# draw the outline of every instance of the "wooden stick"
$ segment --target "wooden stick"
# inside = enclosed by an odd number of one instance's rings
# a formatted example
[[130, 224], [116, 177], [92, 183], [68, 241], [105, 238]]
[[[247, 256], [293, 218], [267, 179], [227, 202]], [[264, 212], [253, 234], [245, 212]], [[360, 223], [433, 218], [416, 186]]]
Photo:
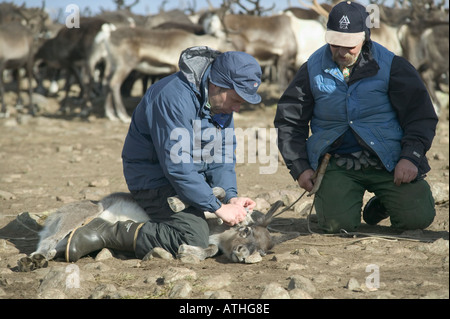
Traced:
[[323, 158], [321, 163], [319, 167], [315, 172], [313, 176], [314, 185], [313, 189], [309, 192], [307, 196], [310, 196], [316, 193], [320, 187], [323, 178], [331, 156], [329, 153], [326, 153]]

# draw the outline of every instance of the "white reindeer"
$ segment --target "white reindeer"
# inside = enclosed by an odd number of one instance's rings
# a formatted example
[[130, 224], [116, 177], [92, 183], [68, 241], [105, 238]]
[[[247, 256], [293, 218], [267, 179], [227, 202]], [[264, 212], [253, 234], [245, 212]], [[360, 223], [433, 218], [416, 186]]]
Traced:
[[[62, 256], [66, 249], [63, 245], [65, 237], [77, 228], [94, 218], [102, 218], [112, 223], [119, 221], [132, 220], [136, 222], [144, 222], [148, 220], [148, 215], [133, 199], [130, 193], [114, 193], [107, 196], [97, 203], [88, 200], [71, 203], [64, 206], [48, 217], [40, 234], [40, 239], [36, 251], [26, 257], [19, 259], [18, 266], [20, 271], [29, 271], [47, 266], [49, 260]], [[271, 222], [273, 214], [283, 203], [279, 201], [273, 205], [266, 215], [258, 211], [254, 211], [248, 214], [245, 221], [235, 226], [231, 227], [219, 222], [218, 218], [207, 218], [209, 229], [209, 248], [203, 248], [184, 244], [179, 247], [178, 257], [193, 255], [201, 260], [215, 256], [220, 250], [231, 262], [255, 262], [268, 252], [275, 245], [298, 236], [298, 233], [291, 233], [278, 236], [272, 236], [267, 229], [267, 225]], [[172, 197], [168, 200], [174, 212], [181, 209], [174, 206], [182, 204], [177, 198]], [[216, 196], [222, 192], [215, 188], [214, 192]]]

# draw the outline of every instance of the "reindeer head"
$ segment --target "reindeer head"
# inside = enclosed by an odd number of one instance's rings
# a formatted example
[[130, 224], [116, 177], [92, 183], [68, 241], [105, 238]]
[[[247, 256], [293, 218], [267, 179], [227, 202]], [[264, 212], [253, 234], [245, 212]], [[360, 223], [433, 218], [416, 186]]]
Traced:
[[283, 201], [276, 201], [265, 215], [255, 210], [251, 215], [251, 220], [245, 221], [246, 225], [238, 225], [228, 230], [227, 239], [222, 242], [221, 249], [230, 260], [234, 262], [249, 263], [249, 259], [255, 259], [252, 257], [256, 254], [263, 257], [274, 245], [294, 237], [291, 235], [280, 240], [281, 236], [275, 237], [271, 235], [267, 227], [272, 220], [273, 214], [277, 209], [283, 205]]
[[259, 226], [254, 225], [252, 226], [243, 226], [238, 228], [235, 236], [230, 242], [230, 251], [228, 257], [231, 261], [239, 263], [239, 262], [243, 263], [246, 262], [249, 257], [257, 253], [261, 256], [266, 254], [273, 246], [271, 236], [267, 228]]

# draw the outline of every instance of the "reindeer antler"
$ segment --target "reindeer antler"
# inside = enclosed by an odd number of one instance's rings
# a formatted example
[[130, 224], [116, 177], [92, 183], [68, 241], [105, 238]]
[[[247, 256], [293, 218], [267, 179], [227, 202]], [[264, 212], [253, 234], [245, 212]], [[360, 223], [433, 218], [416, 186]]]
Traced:
[[239, 7], [245, 11], [244, 13], [250, 15], [260, 16], [263, 14], [261, 13], [272, 11], [275, 7], [275, 2], [271, 7], [267, 8], [263, 8], [260, 3], [261, 0], [248, 0], [246, 1], [250, 3], [255, 7], [252, 9], [250, 9], [243, 5], [240, 0], [233, 0], [232, 3], [234, 3], [239, 6]]
[[301, 5], [314, 11], [318, 14], [328, 19], [329, 12], [325, 9], [315, 0], [312, 1], [312, 4], [305, 3], [303, 0], [299, 0], [299, 2]]

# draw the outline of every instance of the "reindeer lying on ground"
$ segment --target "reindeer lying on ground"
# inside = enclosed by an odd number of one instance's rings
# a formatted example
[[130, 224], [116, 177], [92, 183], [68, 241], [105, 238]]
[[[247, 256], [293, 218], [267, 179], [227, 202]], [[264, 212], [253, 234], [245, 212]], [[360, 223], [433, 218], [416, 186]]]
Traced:
[[[99, 217], [113, 223], [120, 221], [132, 220], [136, 222], [144, 222], [148, 220], [148, 215], [132, 198], [130, 193], [113, 193], [97, 203], [88, 200], [67, 204], [48, 217], [40, 234], [40, 239], [37, 250], [28, 256], [20, 259], [18, 265], [20, 271], [30, 271], [37, 268], [42, 268], [48, 266], [48, 261], [63, 256], [57, 256], [57, 251], [66, 251], [57, 245], [70, 233], [90, 220]], [[248, 214], [245, 221], [233, 227], [220, 223], [220, 219], [206, 216], [209, 228], [209, 248], [203, 248], [184, 244], [179, 247], [178, 254], [179, 258], [192, 255], [201, 260], [215, 256], [220, 250], [231, 262], [255, 262], [275, 245], [298, 236], [298, 233], [291, 233], [272, 237], [267, 228], [272, 219], [273, 213], [283, 204], [282, 200], [274, 203], [266, 215], [258, 211], [254, 211]], [[171, 208], [175, 211], [179, 210], [174, 205], [181, 201], [173, 197], [168, 199]], [[217, 187], [214, 191], [215, 195], [222, 193]]]

